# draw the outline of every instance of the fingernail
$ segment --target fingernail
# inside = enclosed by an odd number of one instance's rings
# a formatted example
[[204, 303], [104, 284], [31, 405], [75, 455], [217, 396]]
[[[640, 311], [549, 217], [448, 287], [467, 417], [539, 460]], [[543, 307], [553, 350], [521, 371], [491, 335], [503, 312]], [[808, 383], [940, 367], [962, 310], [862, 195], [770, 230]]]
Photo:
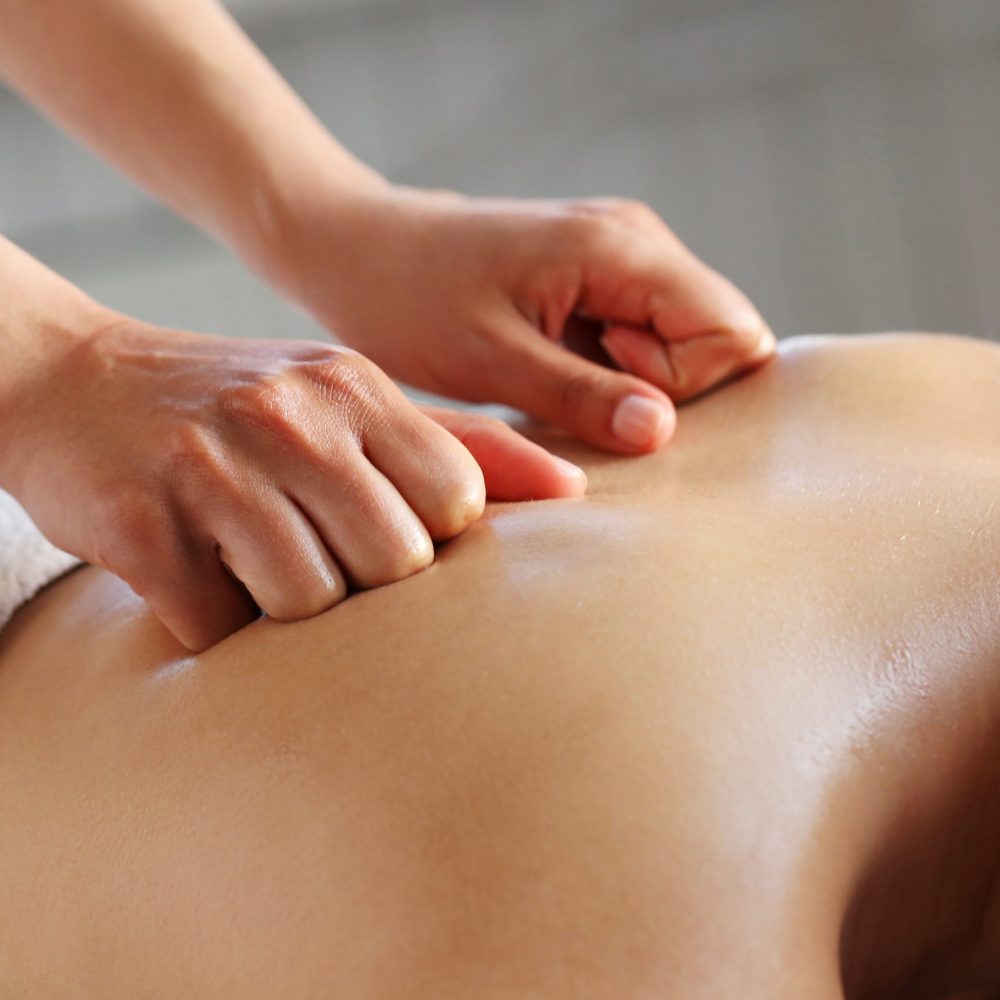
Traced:
[[584, 470], [570, 462], [557, 456], [552, 456], [557, 466], [564, 475], [568, 478], [581, 480], [587, 478]]
[[657, 436], [667, 417], [666, 409], [660, 404], [640, 395], [632, 394], [623, 398], [616, 407], [612, 421], [612, 431], [617, 438], [627, 444], [634, 446], [643, 446], [648, 444]]

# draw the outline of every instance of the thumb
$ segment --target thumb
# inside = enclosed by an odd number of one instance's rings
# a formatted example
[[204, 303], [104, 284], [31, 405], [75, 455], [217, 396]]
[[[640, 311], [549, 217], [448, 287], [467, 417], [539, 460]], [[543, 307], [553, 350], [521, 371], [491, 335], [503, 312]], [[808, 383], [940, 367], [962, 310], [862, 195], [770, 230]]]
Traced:
[[487, 377], [491, 397], [560, 427], [581, 440], [605, 450], [629, 454], [640, 454], [656, 450], [671, 437], [676, 425], [676, 413], [671, 401], [662, 391], [638, 377], [610, 369], [574, 354], [543, 336], [527, 323], [519, 323], [519, 328], [508, 337], [507, 364], [491, 371]]

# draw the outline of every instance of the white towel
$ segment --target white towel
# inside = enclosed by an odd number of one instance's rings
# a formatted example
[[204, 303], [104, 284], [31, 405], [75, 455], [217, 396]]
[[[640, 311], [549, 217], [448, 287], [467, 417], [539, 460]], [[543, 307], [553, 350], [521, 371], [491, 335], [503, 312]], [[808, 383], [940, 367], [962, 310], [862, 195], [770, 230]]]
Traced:
[[17, 609], [47, 585], [80, 563], [78, 559], [56, 548], [43, 537], [20, 505], [7, 493], [0, 491], [0, 630], [4, 627]]

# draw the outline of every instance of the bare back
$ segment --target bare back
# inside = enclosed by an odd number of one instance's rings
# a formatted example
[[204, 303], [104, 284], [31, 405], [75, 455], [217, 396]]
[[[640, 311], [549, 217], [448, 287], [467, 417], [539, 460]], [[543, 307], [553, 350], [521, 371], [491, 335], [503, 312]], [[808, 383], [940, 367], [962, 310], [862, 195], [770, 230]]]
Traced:
[[[417, 578], [354, 598], [326, 615], [292, 626], [260, 621], [199, 658], [186, 658], [123, 585], [94, 569], [74, 574], [27, 607], [0, 640], [0, 858], [0, 984], [0, 997], [410, 998], [839, 997], [845, 939], [856, 961], [845, 977], [907, 976], [914, 961], [904, 948], [878, 971], [850, 935], [892, 857], [920, 866], [941, 823], [956, 819], [985, 780], [983, 747], [995, 747], [1000, 698], [996, 667], [1000, 638], [1000, 349], [948, 337], [799, 339], [763, 370], [683, 410], [675, 442], [643, 460], [599, 456], [541, 432], [540, 439], [587, 468], [592, 487], [582, 500], [496, 506]], [[969, 857], [988, 851], [989, 824], [964, 845]]]

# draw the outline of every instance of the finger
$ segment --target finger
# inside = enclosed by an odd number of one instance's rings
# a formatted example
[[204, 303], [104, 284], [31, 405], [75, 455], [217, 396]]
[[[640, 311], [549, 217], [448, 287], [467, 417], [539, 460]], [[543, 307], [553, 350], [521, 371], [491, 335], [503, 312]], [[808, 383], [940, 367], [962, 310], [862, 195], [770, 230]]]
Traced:
[[182, 558], [168, 558], [162, 551], [155, 553], [147, 552], [142, 565], [120, 574], [173, 635], [186, 647], [195, 653], [206, 650], [259, 617], [259, 609], [247, 590], [222, 566], [212, 546], [205, 542], [196, 554], [190, 552]]
[[207, 547], [203, 558], [188, 561], [171, 571], [160, 565], [157, 579], [142, 595], [150, 609], [183, 646], [194, 652], [203, 652], [258, 618], [260, 611], [248, 592], [221, 564], [216, 556]]
[[607, 329], [600, 339], [602, 347], [620, 368], [647, 380], [662, 389], [676, 402], [688, 399], [764, 362], [774, 351], [773, 335], [763, 331], [755, 350], [744, 353], [733, 353], [730, 334], [717, 332], [679, 341], [664, 341], [657, 334], [616, 325]]
[[605, 222], [587, 245], [587, 276], [576, 304], [587, 316], [604, 321], [607, 325], [649, 330], [668, 343], [709, 338], [711, 342], [701, 351], [681, 352], [683, 378], [699, 393], [756, 361], [774, 342], [773, 335], [753, 305], [734, 285], [694, 256], [658, 219], [635, 227]]
[[541, 335], [525, 321], [512, 318], [502, 338], [508, 363], [485, 374], [486, 387], [491, 397], [563, 428], [575, 436], [597, 447], [616, 452], [638, 454], [656, 450], [671, 437], [677, 421], [671, 400], [659, 389], [640, 378], [610, 369], [577, 356]]
[[293, 621], [312, 617], [334, 606], [347, 596], [347, 586], [342, 570], [309, 520], [292, 500], [275, 490], [258, 499], [248, 499], [242, 504], [231, 506], [210, 524], [218, 544], [219, 560], [243, 585], [263, 611], [270, 617], [280, 621]]
[[433, 543], [424, 525], [388, 479], [372, 465], [359, 450], [354, 458], [338, 460], [334, 473], [326, 474], [304, 469], [289, 486], [289, 491], [344, 570], [353, 586], [368, 589], [403, 579], [427, 567], [434, 559]]
[[648, 326], [667, 339], [684, 339], [715, 331], [731, 333], [735, 348], [751, 349], [767, 325], [749, 299], [727, 279], [700, 260], [659, 220], [637, 227], [605, 224], [587, 246], [590, 268], [579, 298], [579, 305], [587, 314], [608, 322], [642, 328]]
[[118, 490], [106, 518], [104, 538], [95, 561], [123, 579], [178, 640], [190, 650], [200, 653], [260, 616], [257, 606], [243, 586], [228, 573], [219, 561], [216, 546], [210, 537], [191, 529], [192, 519], [183, 517], [170, 503], [158, 500], [156, 490], [145, 488], [137, 491]]
[[399, 394], [399, 402], [405, 404], [394, 410], [393, 420], [374, 422], [363, 431], [362, 437], [365, 453], [369, 460], [392, 484], [409, 507], [421, 521], [432, 539], [442, 541], [455, 537], [482, 515], [486, 494], [483, 474], [475, 459], [459, 439]]
[[477, 414], [443, 408], [424, 406], [420, 410], [450, 432], [467, 448], [482, 470], [488, 498], [499, 501], [513, 501], [581, 496], [586, 490], [586, 476], [582, 469], [550, 453], [546, 449], [522, 436], [503, 421]]

